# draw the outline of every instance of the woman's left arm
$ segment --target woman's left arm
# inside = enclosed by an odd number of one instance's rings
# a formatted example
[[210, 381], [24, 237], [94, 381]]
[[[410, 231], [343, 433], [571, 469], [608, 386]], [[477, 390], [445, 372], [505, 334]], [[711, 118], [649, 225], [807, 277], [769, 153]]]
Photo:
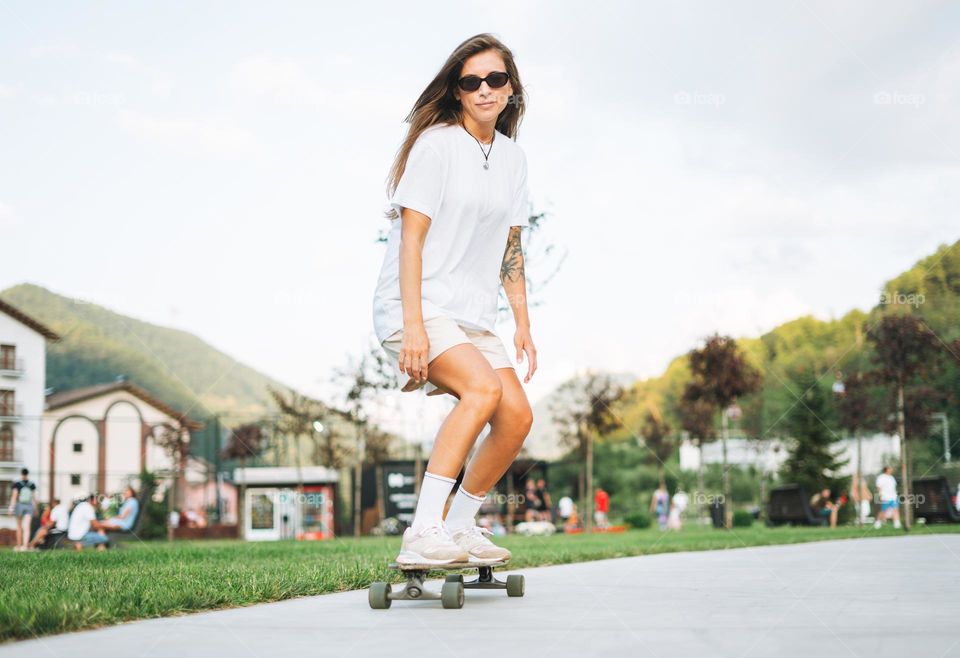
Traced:
[[501, 268], [501, 281], [515, 319], [516, 329], [514, 340], [517, 362], [522, 363], [522, 353], [526, 352], [528, 363], [528, 370], [523, 383], [529, 382], [537, 367], [536, 349], [530, 334], [530, 323], [526, 299], [526, 288], [520, 226], [511, 226]]

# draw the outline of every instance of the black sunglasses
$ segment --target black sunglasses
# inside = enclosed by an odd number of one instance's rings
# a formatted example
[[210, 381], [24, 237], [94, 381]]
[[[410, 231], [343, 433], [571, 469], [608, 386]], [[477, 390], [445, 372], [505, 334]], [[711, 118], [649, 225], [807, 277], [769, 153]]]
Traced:
[[459, 79], [458, 84], [461, 90], [468, 92], [473, 92], [477, 90], [485, 80], [490, 88], [500, 88], [506, 85], [509, 80], [509, 74], [506, 72], [500, 72], [496, 71], [490, 73], [484, 78], [474, 75], [469, 75]]

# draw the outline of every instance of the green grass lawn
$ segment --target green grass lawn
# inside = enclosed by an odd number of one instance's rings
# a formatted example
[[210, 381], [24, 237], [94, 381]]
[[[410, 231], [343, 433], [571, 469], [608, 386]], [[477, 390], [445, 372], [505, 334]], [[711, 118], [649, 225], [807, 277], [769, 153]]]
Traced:
[[[375, 580], [398, 580], [396, 573], [385, 568], [399, 547], [399, 538], [363, 538], [316, 542], [245, 543], [240, 541], [127, 543], [121, 548], [105, 552], [64, 550], [38, 553], [0, 552], [0, 640], [20, 639], [129, 621], [362, 588]], [[548, 538], [511, 536], [498, 541], [513, 551], [512, 569], [665, 552], [706, 550], [848, 538], [901, 535], [902, 531], [842, 527], [835, 530], [815, 528], [768, 528], [758, 525], [727, 532], [710, 528], [688, 528], [683, 531], [662, 533], [654, 529], [615, 534], [557, 535]], [[960, 527], [943, 526], [917, 527], [913, 533], [960, 532]]]

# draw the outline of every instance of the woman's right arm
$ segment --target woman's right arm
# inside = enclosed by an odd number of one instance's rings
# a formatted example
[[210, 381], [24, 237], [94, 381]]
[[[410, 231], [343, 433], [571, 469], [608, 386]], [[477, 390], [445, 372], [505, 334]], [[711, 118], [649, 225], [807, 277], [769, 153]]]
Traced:
[[428, 216], [409, 208], [403, 208], [401, 215], [402, 226], [399, 253], [399, 273], [403, 320], [403, 332], [399, 360], [399, 369], [417, 381], [426, 380], [428, 359], [429, 343], [424, 324], [422, 309], [422, 249], [431, 220]]

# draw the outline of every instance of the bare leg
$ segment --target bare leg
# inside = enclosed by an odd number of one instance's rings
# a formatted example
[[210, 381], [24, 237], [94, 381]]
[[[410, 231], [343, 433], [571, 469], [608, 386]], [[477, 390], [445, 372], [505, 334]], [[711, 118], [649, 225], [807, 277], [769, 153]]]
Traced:
[[30, 545], [31, 548], [35, 548], [43, 542], [46, 537], [48, 533], [48, 528], [41, 526], [37, 533], [31, 542]]
[[502, 392], [500, 381], [487, 360], [473, 344], [464, 343], [455, 346], [445, 351], [430, 362], [428, 369], [428, 380], [454, 394], [460, 400], [447, 417], [438, 432], [427, 468], [428, 472], [456, 479], [470, 450], [483, 427], [497, 408]]
[[21, 546], [25, 549], [29, 547], [30, 532], [32, 525], [32, 515], [28, 514], [21, 518], [21, 521], [23, 529], [21, 535], [17, 537], [19, 541], [22, 537]]
[[532, 424], [532, 410], [522, 387], [513, 368], [499, 368], [495, 371], [501, 382], [502, 396], [490, 421], [491, 430], [467, 465], [462, 485], [467, 492], [477, 496], [484, 496], [490, 487], [494, 486], [507, 470], [519, 453]]

